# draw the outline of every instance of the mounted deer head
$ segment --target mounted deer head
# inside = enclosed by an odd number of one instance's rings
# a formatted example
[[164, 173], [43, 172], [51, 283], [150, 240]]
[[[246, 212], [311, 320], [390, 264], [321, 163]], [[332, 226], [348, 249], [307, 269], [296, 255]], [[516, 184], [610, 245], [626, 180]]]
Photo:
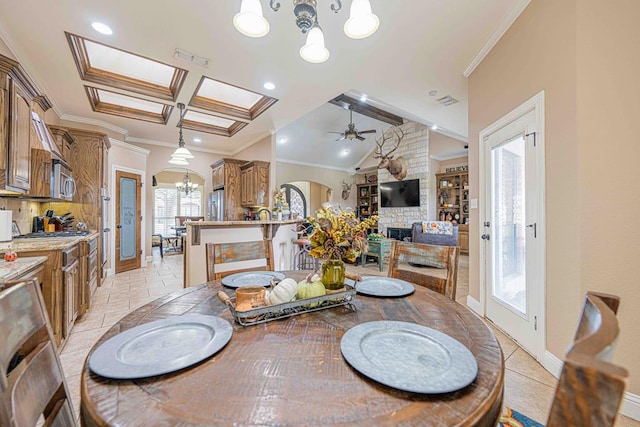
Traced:
[[353, 182], [349, 184], [347, 183], [343, 180], [342, 183], [343, 188], [342, 193], [342, 198], [343, 200], [347, 200], [349, 197], [351, 188], [354, 183]]
[[380, 158], [381, 160], [378, 166], [378, 169], [386, 169], [392, 176], [398, 180], [404, 179], [407, 175], [408, 167], [406, 160], [401, 156], [396, 159], [391, 155], [398, 147], [405, 134], [400, 127], [396, 126], [393, 129], [397, 141], [395, 145], [387, 154], [383, 154], [382, 148], [387, 140], [391, 139], [390, 132], [386, 132], [382, 134], [381, 142], [376, 141], [377, 146], [374, 158]]

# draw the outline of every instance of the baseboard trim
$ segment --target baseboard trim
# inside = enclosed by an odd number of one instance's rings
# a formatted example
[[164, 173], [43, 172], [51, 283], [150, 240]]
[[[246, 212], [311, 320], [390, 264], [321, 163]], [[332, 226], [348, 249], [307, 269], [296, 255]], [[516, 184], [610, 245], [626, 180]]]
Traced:
[[553, 354], [547, 350], [545, 351], [542, 359], [540, 362], [544, 368], [554, 376], [554, 377], [559, 378], [563, 365], [563, 361]]
[[475, 299], [469, 295], [467, 295], [466, 302], [467, 307], [469, 308], [476, 313], [481, 316], [485, 316], [484, 315], [480, 302]]
[[[640, 421], [640, 396], [625, 391], [623, 402], [619, 413], [635, 420]], [[559, 378], [563, 365], [563, 361], [548, 351], [546, 351], [541, 362], [544, 368], [557, 378]]]
[[620, 412], [621, 414], [638, 421], [640, 421], [640, 396], [638, 395], [627, 392], [625, 392], [625, 396], [623, 402]]

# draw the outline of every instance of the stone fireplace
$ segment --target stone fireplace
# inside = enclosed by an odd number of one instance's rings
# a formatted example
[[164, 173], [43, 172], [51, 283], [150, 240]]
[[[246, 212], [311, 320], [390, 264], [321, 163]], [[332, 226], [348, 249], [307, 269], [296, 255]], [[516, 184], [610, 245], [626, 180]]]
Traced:
[[[408, 163], [408, 172], [404, 180], [415, 179], [420, 179], [420, 207], [389, 208], [379, 207], [379, 232], [389, 236], [389, 230], [408, 229], [410, 234], [412, 223], [429, 219], [429, 199], [429, 128], [419, 123], [408, 121], [400, 126], [405, 135], [398, 148], [393, 154], [395, 158], [402, 156]], [[384, 133], [388, 140], [383, 148], [383, 153], [389, 152], [397, 141], [392, 128]], [[388, 170], [378, 169], [378, 182], [398, 181], [386, 171]], [[396, 230], [391, 233], [397, 235]]]

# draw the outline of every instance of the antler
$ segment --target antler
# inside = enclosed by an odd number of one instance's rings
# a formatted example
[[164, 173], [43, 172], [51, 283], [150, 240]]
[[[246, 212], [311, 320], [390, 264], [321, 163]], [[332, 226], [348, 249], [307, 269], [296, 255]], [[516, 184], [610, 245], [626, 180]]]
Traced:
[[397, 138], [397, 142], [391, 151], [389, 151], [386, 155], [382, 153], [382, 149], [386, 141], [391, 138], [386, 136], [387, 133], [383, 133], [382, 138], [382, 142], [380, 143], [376, 142], [377, 147], [375, 151], [376, 156], [375, 154], [374, 158], [379, 158], [392, 160], [390, 159], [394, 158], [389, 156], [398, 148], [401, 141], [405, 135], [401, 128], [397, 126], [393, 128], [395, 134]]

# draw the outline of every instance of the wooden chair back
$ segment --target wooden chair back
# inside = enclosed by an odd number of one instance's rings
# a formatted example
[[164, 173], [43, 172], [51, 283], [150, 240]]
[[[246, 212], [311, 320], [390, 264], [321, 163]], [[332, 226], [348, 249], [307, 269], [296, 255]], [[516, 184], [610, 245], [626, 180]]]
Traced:
[[409, 242], [403, 242], [394, 240], [392, 244], [389, 263], [388, 276], [408, 281], [435, 291], [453, 300], [456, 296], [458, 263], [460, 247], [455, 246], [443, 246]]
[[[206, 243], [206, 249], [207, 271], [207, 281], [216, 280], [228, 275], [244, 271], [273, 271], [273, 260], [272, 241], [269, 239], [265, 240], [233, 243]], [[250, 267], [220, 272], [216, 271], [216, 266], [221, 264], [245, 261], [260, 260], [265, 259], [265, 266]]]
[[600, 293], [588, 292], [585, 299], [582, 314], [572, 346], [568, 352], [563, 366], [547, 423], [548, 426], [613, 426], [623, 398], [628, 379], [628, 371], [610, 362], [619, 331], [616, 314], [619, 304], [619, 297]]
[[76, 419], [69, 396], [69, 392], [64, 380], [64, 374], [57, 352], [43, 299], [37, 281], [33, 280], [5, 284], [5, 288], [0, 295], [0, 425], [14, 427], [35, 426], [42, 415], [46, 426], [77, 426]]

